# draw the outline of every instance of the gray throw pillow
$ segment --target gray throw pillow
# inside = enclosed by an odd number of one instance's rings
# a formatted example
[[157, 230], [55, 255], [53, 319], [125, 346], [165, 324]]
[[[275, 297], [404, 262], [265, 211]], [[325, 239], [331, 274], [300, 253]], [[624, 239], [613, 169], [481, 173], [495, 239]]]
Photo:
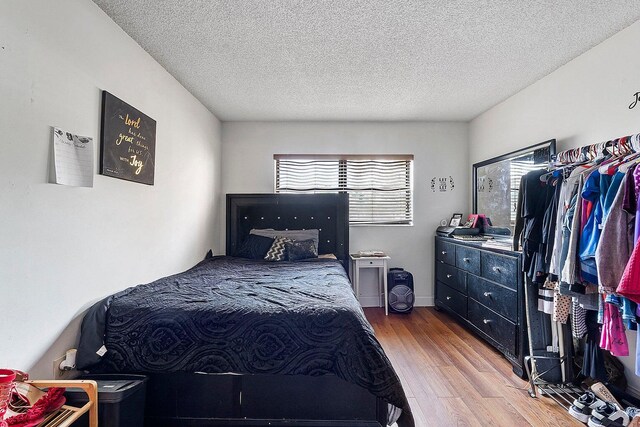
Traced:
[[249, 232], [252, 234], [266, 237], [275, 238], [280, 236], [289, 238], [291, 240], [305, 240], [312, 239], [314, 242], [317, 251], [319, 247], [319, 229], [297, 230], [285, 230], [263, 229], [253, 229]]

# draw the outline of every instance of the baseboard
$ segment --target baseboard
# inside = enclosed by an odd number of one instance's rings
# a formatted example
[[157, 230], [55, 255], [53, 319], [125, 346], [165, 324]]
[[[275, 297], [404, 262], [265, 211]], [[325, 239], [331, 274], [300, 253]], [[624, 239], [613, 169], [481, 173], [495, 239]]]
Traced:
[[428, 297], [416, 297], [414, 305], [417, 306], [423, 307], [424, 306], [435, 306], [435, 301], [434, 303], [435, 298], [432, 296]]
[[627, 385], [627, 388], [626, 392], [634, 397], [640, 398], [640, 389], [630, 385]]
[[361, 306], [364, 307], [379, 307], [380, 305], [380, 298], [376, 296], [360, 296], [359, 301]]

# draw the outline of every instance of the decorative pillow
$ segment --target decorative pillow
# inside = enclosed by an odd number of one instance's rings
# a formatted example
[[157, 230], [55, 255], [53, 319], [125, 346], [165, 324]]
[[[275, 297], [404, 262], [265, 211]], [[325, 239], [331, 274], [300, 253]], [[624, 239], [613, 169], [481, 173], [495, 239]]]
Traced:
[[286, 244], [292, 242], [292, 240], [285, 237], [276, 237], [274, 240], [272, 245], [264, 257], [265, 260], [270, 261], [283, 261], [287, 259], [286, 252]]
[[316, 247], [314, 242], [311, 238], [307, 240], [289, 242], [285, 243], [287, 258], [290, 261], [296, 261], [311, 258], [317, 258], [318, 256]]
[[319, 246], [319, 229], [297, 230], [285, 230], [263, 229], [252, 229], [250, 233], [262, 236], [274, 238], [279, 237], [286, 237], [292, 240], [302, 241], [303, 240], [313, 239], [317, 249]]
[[330, 259], [337, 260], [337, 258], [335, 254], [321, 254], [317, 256], [319, 257], [317, 258], [322, 259]]
[[271, 247], [274, 241], [273, 238], [250, 234], [237, 251], [234, 256], [251, 259], [263, 259]]

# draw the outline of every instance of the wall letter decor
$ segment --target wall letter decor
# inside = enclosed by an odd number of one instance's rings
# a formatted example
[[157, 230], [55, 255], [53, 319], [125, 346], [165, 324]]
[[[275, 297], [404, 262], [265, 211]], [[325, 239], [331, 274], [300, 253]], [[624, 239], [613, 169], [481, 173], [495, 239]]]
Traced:
[[103, 90], [102, 103], [101, 151], [100, 173], [104, 175], [146, 184], [154, 185], [155, 146], [156, 142], [156, 121], [108, 92]]
[[634, 101], [629, 105], [629, 109], [634, 109], [640, 100], [640, 92], [636, 92], [633, 96], [634, 97]]

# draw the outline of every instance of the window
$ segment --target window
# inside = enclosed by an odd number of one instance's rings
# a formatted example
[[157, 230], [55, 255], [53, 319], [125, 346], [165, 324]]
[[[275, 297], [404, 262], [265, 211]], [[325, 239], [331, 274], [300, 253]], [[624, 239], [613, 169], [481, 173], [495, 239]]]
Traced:
[[350, 201], [349, 212], [350, 224], [411, 224], [413, 216], [412, 195], [412, 171], [413, 155], [355, 155], [351, 156], [311, 155], [274, 155], [275, 165], [275, 192], [280, 193], [299, 193], [348, 192]]
[[510, 180], [510, 198], [511, 202], [510, 217], [510, 225], [514, 228], [517, 218], [517, 202], [521, 178], [528, 173], [546, 166], [546, 163], [543, 163], [536, 159], [533, 153], [510, 160], [510, 166], [509, 164]]

